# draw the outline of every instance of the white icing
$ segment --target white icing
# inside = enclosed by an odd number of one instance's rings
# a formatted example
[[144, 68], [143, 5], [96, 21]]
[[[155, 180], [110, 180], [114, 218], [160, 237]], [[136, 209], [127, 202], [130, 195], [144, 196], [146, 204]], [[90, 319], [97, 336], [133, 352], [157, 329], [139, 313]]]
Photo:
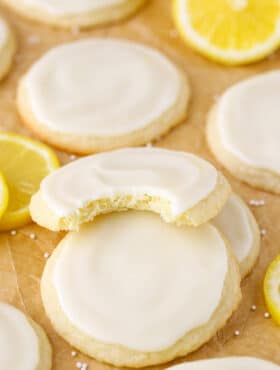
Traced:
[[[63, 16], [73, 14], [77, 14], [85, 12], [98, 10], [112, 7], [123, 4], [128, 1], [126, 0], [20, 0], [22, 4], [29, 7], [33, 7], [44, 11], [50, 14], [59, 16]], [[134, 0], [128, 0], [130, 1], [136, 1]]]
[[192, 154], [156, 148], [128, 148], [84, 157], [57, 170], [48, 176], [42, 181], [40, 189], [42, 196], [50, 208], [59, 216], [66, 216], [86, 206], [88, 202], [100, 199], [113, 198], [124, 194], [138, 197], [142, 197], [146, 194], [157, 197], [161, 197], [170, 201], [172, 215], [176, 216], [195, 205], [210, 194], [215, 189], [217, 178], [217, 171], [211, 164]]
[[192, 362], [188, 362], [170, 367], [167, 370], [212, 370], [279, 370], [280, 368], [279, 366], [270, 362], [252, 357], [226, 357], [228, 358], [211, 359]]
[[121, 344], [129, 348], [141, 351], [159, 351], [171, 346], [188, 332], [208, 322], [220, 301], [227, 269], [227, 254], [224, 242], [217, 230], [210, 223], [196, 228], [188, 227], [178, 227], [164, 222], [156, 215], [152, 213], [130, 211], [121, 213], [114, 213], [99, 217], [95, 222], [83, 226], [79, 232], [69, 234], [62, 242], [63, 247], [54, 267], [52, 280], [61, 308], [72, 324], [88, 335], [103, 342]]
[[224, 147], [230, 152], [244, 162], [252, 166], [277, 172], [280, 173], [280, 153], [279, 149], [280, 135], [280, 126], [279, 122], [280, 112], [280, 71], [273, 71], [243, 81], [235, 85], [225, 92], [219, 102], [216, 120], [220, 138]]
[[57, 47], [48, 52], [31, 67], [24, 80], [24, 85], [27, 90], [28, 100], [34, 115], [39, 123], [57, 132], [79, 135], [108, 136], [115, 136], [127, 134], [143, 128], [161, 116], [177, 102], [181, 87], [181, 77], [176, 67], [163, 55], [155, 50], [143, 45], [128, 41], [114, 39], [96, 38], [68, 43]]
[[242, 262], [249, 254], [253, 245], [254, 235], [254, 231], [252, 228], [250, 220], [250, 215], [249, 211], [243, 201], [235, 194], [231, 194], [226, 204], [222, 210], [213, 220], [214, 225], [220, 229], [230, 243], [239, 261]]
[[36, 370], [39, 362], [39, 347], [38, 338], [34, 330], [23, 313], [15, 308], [5, 303], [0, 302], [0, 365], [1, 369], [28, 370]]

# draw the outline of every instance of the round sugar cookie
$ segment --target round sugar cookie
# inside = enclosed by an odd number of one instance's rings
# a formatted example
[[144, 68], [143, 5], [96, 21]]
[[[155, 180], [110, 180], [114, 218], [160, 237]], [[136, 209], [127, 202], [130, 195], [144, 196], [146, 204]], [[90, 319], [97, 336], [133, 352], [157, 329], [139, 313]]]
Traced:
[[145, 0], [19, 0], [2, 0], [3, 3], [19, 14], [29, 19], [58, 27], [67, 28], [77, 27], [82, 28], [86, 28], [110, 22], [114, 22], [126, 18], [135, 12], [139, 7], [147, 1]]
[[229, 357], [213, 359], [210, 359], [184, 363], [167, 368], [167, 370], [279, 370], [280, 366], [277, 365], [271, 362], [256, 358], [252, 357], [240, 357], [234, 356], [236, 357]]
[[165, 223], [156, 214], [145, 212], [129, 211], [100, 216], [92, 223], [82, 226], [79, 232], [71, 232], [62, 240], [46, 264], [41, 283], [41, 292], [45, 309], [56, 331], [73, 346], [90, 356], [116, 366], [141, 367], [162, 363], [195, 350], [212, 337], [225, 323], [240, 302], [240, 275], [237, 263], [231, 249], [214, 226], [207, 223], [199, 227], [177, 226]]
[[218, 103], [211, 111], [208, 118], [207, 133], [207, 137], [210, 148], [218, 160], [235, 176], [241, 180], [255, 187], [280, 194], [280, 153], [279, 149], [280, 131], [279, 119], [280, 111], [279, 99], [280, 97], [280, 71], [272, 71], [248, 79], [240, 82], [228, 89], [222, 96]]
[[91, 221], [99, 214], [130, 209], [147, 210], [159, 213], [166, 222], [172, 222], [178, 224], [187, 224], [196, 226], [205, 222], [214, 217], [220, 212], [226, 201], [231, 190], [227, 180], [208, 162], [193, 154], [157, 148], [127, 148], [89, 156], [76, 160], [53, 172], [41, 182], [39, 191], [31, 198], [30, 211], [32, 219], [40, 225], [55, 231], [62, 230], [77, 230], [80, 224]]
[[0, 302], [0, 364], [1, 369], [28, 370], [50, 370], [52, 363], [52, 351], [47, 337], [43, 329], [37, 324], [20, 311], [12, 306], [3, 302]]
[[190, 92], [186, 77], [169, 59], [155, 49], [130, 41], [106, 38], [97, 38], [77, 41], [61, 45], [50, 50], [34, 64], [22, 79], [18, 87], [17, 104], [19, 112], [25, 124], [41, 138], [51, 144], [70, 152], [87, 153], [103, 151], [121, 147], [142, 145], [165, 133], [185, 118]]
[[12, 63], [16, 50], [16, 42], [14, 34], [7, 22], [1, 16], [0, 18], [0, 80], [4, 78], [10, 70]]
[[254, 216], [242, 199], [235, 194], [230, 194], [230, 195], [223, 209], [212, 221], [212, 222], [224, 235], [230, 243], [240, 265], [241, 274], [243, 278], [251, 271], [258, 257], [260, 249], [260, 231]]

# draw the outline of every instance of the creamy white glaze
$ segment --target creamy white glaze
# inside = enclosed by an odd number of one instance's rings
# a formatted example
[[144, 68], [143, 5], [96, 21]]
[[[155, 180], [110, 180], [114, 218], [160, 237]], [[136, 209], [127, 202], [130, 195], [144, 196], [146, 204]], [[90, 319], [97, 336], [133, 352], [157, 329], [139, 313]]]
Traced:
[[77, 41], [61, 45], [48, 52], [31, 67], [24, 79], [24, 85], [26, 89], [30, 107], [39, 124], [60, 133], [66, 133], [78, 135], [108, 136], [109, 137], [127, 134], [145, 127], [161, 116], [176, 104], [181, 89], [181, 76], [176, 67], [163, 55], [156, 50], [134, 42], [115, 39], [96, 38]]
[[37, 335], [24, 314], [15, 308], [5, 303], [0, 302], [0, 369], [27, 370], [36, 370], [39, 362], [39, 344]]
[[185, 226], [180, 228], [164, 222], [155, 214], [146, 212], [129, 211], [121, 213], [112, 213], [98, 218], [91, 224], [83, 225], [79, 232], [71, 233], [62, 241], [63, 247], [54, 267], [52, 281], [62, 310], [74, 326], [96, 339], [109, 343], [121, 344], [132, 349], [143, 351], [158, 351], [169, 347], [191, 330], [207, 323], [220, 302], [227, 269], [227, 252], [224, 242], [216, 228], [209, 224], [194, 228]]
[[192, 362], [188, 362], [170, 367], [166, 370], [172, 369], [173, 370], [275, 370], [280, 369], [280, 366], [264, 360], [251, 357], [228, 357], [226, 358], [221, 358], [205, 360], [198, 361]]
[[249, 210], [242, 200], [235, 194], [231, 194], [228, 199], [226, 204], [222, 210], [213, 220], [213, 224], [221, 230], [230, 243], [237, 257], [239, 262], [242, 262], [249, 254], [253, 245], [254, 235], [254, 231], [251, 226]]
[[250, 78], [235, 85], [226, 91], [221, 98], [218, 104], [216, 120], [219, 134], [223, 147], [244, 162], [252, 166], [277, 172], [280, 173], [280, 153], [279, 149], [280, 135], [280, 126], [279, 122], [280, 112], [280, 71], [273, 71]]
[[194, 206], [200, 201], [208, 196], [215, 189], [217, 178], [217, 170], [208, 162], [192, 154], [156, 148], [128, 148], [84, 157], [57, 170], [43, 180], [40, 187], [41, 194], [48, 206], [59, 216], [66, 216], [85, 206], [90, 201], [107, 198], [112, 198], [125, 194], [139, 197], [147, 194], [169, 200], [171, 204], [171, 212], [175, 216]]
[[[33, 7], [39, 10], [47, 12], [52, 15], [63, 16], [73, 14], [77, 14], [85, 12], [91, 11], [108, 8], [125, 3], [127, 0], [66, 0], [19, 0], [22, 4], [29, 7]], [[131, 1], [135, 0], [128, 0]]]

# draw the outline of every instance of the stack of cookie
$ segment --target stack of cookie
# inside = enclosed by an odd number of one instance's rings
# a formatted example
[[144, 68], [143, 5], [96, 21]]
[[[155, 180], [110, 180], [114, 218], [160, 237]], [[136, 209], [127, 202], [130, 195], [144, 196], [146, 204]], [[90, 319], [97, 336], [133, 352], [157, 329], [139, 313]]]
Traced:
[[[41, 292], [45, 309], [56, 331], [72, 345], [88, 355], [117, 366], [141, 367], [165, 362], [193, 351], [207, 341], [224, 325], [241, 300], [239, 260], [242, 276], [249, 272], [257, 258], [259, 246], [259, 230], [253, 216], [240, 198], [232, 194], [228, 182], [211, 164], [192, 154], [156, 148], [130, 148], [88, 156], [77, 160], [57, 170], [43, 180], [39, 191], [33, 196], [30, 209], [33, 220], [39, 224], [52, 230], [65, 230], [70, 231], [59, 244], [47, 263], [42, 277]], [[232, 219], [238, 220], [233, 230]]]

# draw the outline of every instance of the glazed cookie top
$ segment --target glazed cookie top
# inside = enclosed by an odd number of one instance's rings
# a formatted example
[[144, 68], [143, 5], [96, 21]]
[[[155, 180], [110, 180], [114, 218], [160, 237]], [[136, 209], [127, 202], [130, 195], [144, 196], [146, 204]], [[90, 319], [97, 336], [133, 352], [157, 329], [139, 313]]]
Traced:
[[252, 215], [247, 207], [241, 199], [235, 194], [231, 194], [228, 199], [226, 204], [222, 210], [213, 220], [214, 225], [220, 229], [224, 234], [230, 243], [237, 257], [239, 262], [242, 262], [249, 254], [255, 239], [254, 232], [255, 234], [255, 227], [253, 230], [251, 219]]
[[0, 302], [0, 359], [1, 369], [32, 370], [36, 370], [39, 363], [39, 347], [38, 338], [33, 328], [24, 314], [15, 308], [5, 303]]
[[59, 245], [57, 254], [52, 256], [48, 263], [54, 264], [51, 282], [55, 290], [61, 309], [75, 327], [93, 338], [107, 343], [120, 344], [132, 349], [142, 351], [159, 351], [169, 347], [191, 330], [208, 323], [220, 303], [228, 268], [228, 258], [225, 243], [216, 228], [208, 223], [196, 228], [184, 226], [180, 228], [162, 221], [159, 217], [152, 213], [130, 211], [121, 213], [114, 213], [99, 217], [92, 223], [82, 226], [79, 232], [69, 233]]
[[58, 46], [45, 54], [42, 58], [33, 65], [22, 80], [25, 97], [30, 108], [38, 124], [46, 127], [57, 133], [64, 133], [81, 136], [90, 135], [97, 137], [115, 137], [129, 134], [144, 128], [163, 115], [177, 102], [182, 86], [182, 75], [174, 65], [163, 54], [151, 48], [134, 42], [107, 38], [96, 38], [77, 41]]
[[280, 153], [279, 149], [280, 127], [279, 123], [280, 109], [279, 99], [280, 97], [280, 71], [273, 71], [248, 79], [236, 84], [225, 92], [221, 98], [218, 104], [216, 116], [216, 121], [219, 135], [224, 147], [243, 162], [257, 168], [270, 170], [279, 173], [280, 171]]
[[46, 12], [53, 15], [67, 15], [87, 12], [97, 10], [104, 8], [108, 8], [112, 6], [118, 5], [126, 2], [128, 0], [78, 0], [80, 1], [72, 0], [21, 0], [22, 4], [26, 6], [42, 9]]
[[71, 214], [84, 207], [90, 202], [100, 199], [111, 199], [124, 196], [134, 198], [146, 195], [162, 198], [170, 202], [172, 215], [178, 215], [186, 209], [194, 206], [212, 192], [217, 182], [217, 170], [208, 162], [192, 154], [156, 148], [129, 148], [88, 156], [77, 160], [59, 169], [48, 176], [42, 181], [39, 192], [53, 212], [61, 216]]
[[279, 366], [270, 362], [252, 357], [225, 357], [227, 358], [222, 358], [183, 363], [183, 364], [173, 366], [168, 368], [174, 370], [279, 370], [280, 368]]

